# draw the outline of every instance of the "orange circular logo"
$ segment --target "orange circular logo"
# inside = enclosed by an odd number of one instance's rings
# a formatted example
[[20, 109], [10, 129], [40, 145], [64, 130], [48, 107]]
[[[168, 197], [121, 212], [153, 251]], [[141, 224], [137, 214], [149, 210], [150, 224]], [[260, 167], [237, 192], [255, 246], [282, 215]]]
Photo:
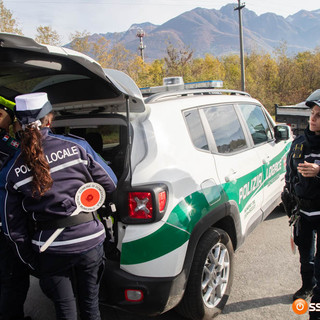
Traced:
[[81, 199], [80, 197], [81, 204], [87, 207], [92, 207], [96, 205], [99, 201], [100, 200], [100, 196], [99, 192], [95, 189], [94, 188], [91, 188], [84, 190], [82, 194], [81, 195]]
[[303, 299], [297, 299], [293, 302], [292, 307], [293, 310], [296, 314], [301, 315], [307, 312], [308, 308], [308, 303]]

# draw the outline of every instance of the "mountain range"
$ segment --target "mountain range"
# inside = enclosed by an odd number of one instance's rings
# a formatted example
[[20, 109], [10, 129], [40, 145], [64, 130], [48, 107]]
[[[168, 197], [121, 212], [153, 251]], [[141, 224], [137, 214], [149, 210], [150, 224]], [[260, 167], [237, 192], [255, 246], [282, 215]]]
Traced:
[[[239, 18], [238, 11], [233, 9], [238, 5], [230, 3], [219, 10], [213, 9], [197, 8], [186, 12], [160, 25], [156, 25], [149, 22], [138, 24], [133, 24], [128, 30], [123, 32], [94, 34], [89, 37], [95, 42], [98, 37], [103, 37], [110, 41], [111, 48], [117, 42], [121, 42], [126, 48], [135, 53], [139, 53], [139, 39], [136, 35], [138, 30], [142, 29], [145, 34], [143, 40], [145, 47], [144, 52], [145, 60], [149, 62], [155, 59], [163, 58], [166, 54], [166, 49], [169, 43], [178, 48], [187, 48], [193, 51], [193, 57], [203, 57], [207, 53], [218, 56], [234, 53], [239, 53], [240, 42], [239, 37]], [[245, 7], [241, 11], [242, 17], [244, 53], [255, 51], [259, 53], [272, 53], [283, 44], [287, 45], [287, 54], [295, 54], [302, 51], [311, 51], [320, 45], [320, 9], [312, 11], [302, 10], [285, 18], [272, 12], [259, 15]]]

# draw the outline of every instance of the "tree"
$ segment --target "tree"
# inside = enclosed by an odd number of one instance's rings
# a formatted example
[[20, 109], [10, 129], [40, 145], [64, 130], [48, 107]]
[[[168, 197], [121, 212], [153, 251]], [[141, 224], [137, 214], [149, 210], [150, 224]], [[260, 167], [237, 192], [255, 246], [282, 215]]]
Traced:
[[287, 47], [286, 43], [282, 43], [279, 48], [277, 48], [275, 52], [278, 69], [278, 73], [279, 75], [276, 86], [279, 94], [279, 104], [287, 105], [292, 104], [298, 103], [299, 101], [296, 90], [296, 79], [300, 77], [297, 76], [297, 69], [293, 59], [287, 56]]
[[221, 61], [217, 58], [210, 54], [206, 54], [204, 60], [203, 58], [199, 58], [193, 59], [193, 60], [190, 64], [191, 74], [191, 78], [187, 81], [194, 81], [217, 80], [221, 80], [225, 78], [225, 71], [224, 66]]
[[[148, 83], [152, 86], [162, 85], [163, 81], [163, 79], [165, 76], [165, 63], [163, 59], [160, 60], [158, 59], [152, 62], [148, 69]], [[145, 87], [147, 85], [146, 83]]]
[[37, 35], [35, 38], [35, 40], [39, 43], [50, 45], [58, 46], [61, 45], [61, 37], [56, 31], [51, 28], [51, 26], [39, 26], [37, 29], [38, 34]]
[[230, 89], [241, 90], [241, 77], [240, 60], [239, 56], [235, 54], [230, 54], [230, 55], [222, 57], [222, 64], [223, 62], [225, 72], [224, 87]]
[[295, 57], [294, 61], [297, 69], [297, 90], [299, 93], [299, 100], [301, 101], [305, 100], [308, 95], [312, 92], [320, 87], [320, 52], [318, 47], [313, 52], [307, 51], [298, 53]]
[[165, 73], [164, 60], [154, 60], [152, 63], [148, 64], [143, 61], [141, 57], [137, 55], [136, 58], [131, 61], [128, 71], [129, 76], [133, 78], [139, 87], [147, 87], [163, 85], [162, 84]]
[[149, 82], [148, 75], [149, 65], [144, 62], [141, 56], [137, 55], [136, 56], [133, 60], [131, 60], [127, 70], [127, 74], [134, 80], [139, 87], [144, 87], [149, 86], [150, 80]]
[[23, 35], [22, 31], [19, 27], [18, 29], [18, 25], [12, 14], [10, 10], [6, 9], [4, 6], [3, 0], [0, 0], [0, 32], [17, 33], [15, 34]]
[[261, 101], [271, 114], [275, 113], [274, 112], [274, 104], [278, 102], [278, 94], [276, 85], [278, 80], [278, 67], [275, 60], [271, 56], [270, 54], [259, 54], [255, 52], [250, 53], [252, 54], [246, 56], [246, 62], [245, 60], [246, 70], [246, 86], [247, 90], [250, 94], [256, 98]]
[[190, 67], [190, 62], [192, 61], [193, 51], [188, 48], [184, 47], [179, 49], [175, 48], [171, 43], [167, 47], [167, 55], [164, 59], [166, 66], [166, 76], [182, 76], [186, 81], [187, 77], [191, 74], [189, 67]]
[[123, 44], [119, 42], [114, 45], [111, 49], [109, 49], [110, 41], [103, 37], [98, 35], [91, 36], [89, 41], [90, 34], [86, 31], [80, 32], [76, 31], [75, 33], [70, 35], [71, 45], [71, 49], [85, 54], [90, 56], [94, 59], [104, 68], [110, 68], [118, 70], [129, 73], [130, 64], [136, 59], [137, 55], [132, 53], [131, 51], [125, 48]]
[[105, 38], [101, 36], [93, 43], [92, 44], [92, 52], [93, 56], [98, 63], [100, 63], [103, 68], [109, 67], [108, 66], [109, 62], [111, 58], [109, 52], [108, 54], [109, 41]]
[[70, 39], [71, 43], [70, 45], [73, 50], [80, 52], [84, 54], [89, 54], [91, 50], [91, 46], [88, 40], [88, 38], [90, 35], [90, 33], [85, 30], [81, 32], [79, 31], [74, 32], [76, 33], [71, 33], [70, 35]]
[[112, 48], [109, 52], [110, 54], [108, 63], [107, 67], [110, 68], [119, 70], [125, 72], [127, 72], [131, 61], [134, 60], [137, 55], [133, 54], [130, 50], [126, 49], [122, 43], [118, 42]]

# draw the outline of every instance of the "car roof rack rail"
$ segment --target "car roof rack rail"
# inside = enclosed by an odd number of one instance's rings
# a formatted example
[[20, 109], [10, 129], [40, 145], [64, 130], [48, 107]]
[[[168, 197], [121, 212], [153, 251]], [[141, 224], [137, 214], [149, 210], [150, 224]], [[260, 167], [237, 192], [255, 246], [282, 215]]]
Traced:
[[224, 89], [192, 89], [190, 90], [171, 91], [169, 92], [156, 93], [146, 98], [145, 99], [145, 103], [149, 103], [159, 101], [163, 99], [187, 96], [198, 95], [224, 95], [222, 94], [229, 95], [242, 95], [250, 97], [252, 96], [248, 93], [243, 91]]

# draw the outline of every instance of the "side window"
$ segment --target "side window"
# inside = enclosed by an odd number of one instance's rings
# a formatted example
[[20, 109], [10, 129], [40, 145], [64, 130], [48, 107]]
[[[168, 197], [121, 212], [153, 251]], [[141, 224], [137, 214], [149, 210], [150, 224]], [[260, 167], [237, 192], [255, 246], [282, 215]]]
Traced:
[[184, 116], [186, 121], [190, 136], [195, 147], [204, 150], [209, 150], [208, 145], [208, 144], [202, 124], [199, 114], [198, 110], [196, 109], [192, 109], [194, 110], [189, 110], [184, 112]]
[[219, 106], [204, 108], [204, 112], [207, 118], [213, 135], [216, 143], [217, 148], [220, 153], [229, 153], [236, 152], [247, 147], [245, 138], [244, 133], [237, 115], [232, 104], [227, 106]]
[[266, 118], [264, 113], [260, 106], [256, 105], [239, 105], [241, 111], [244, 117], [247, 124], [254, 143], [256, 145], [267, 141], [272, 139], [272, 132]]

